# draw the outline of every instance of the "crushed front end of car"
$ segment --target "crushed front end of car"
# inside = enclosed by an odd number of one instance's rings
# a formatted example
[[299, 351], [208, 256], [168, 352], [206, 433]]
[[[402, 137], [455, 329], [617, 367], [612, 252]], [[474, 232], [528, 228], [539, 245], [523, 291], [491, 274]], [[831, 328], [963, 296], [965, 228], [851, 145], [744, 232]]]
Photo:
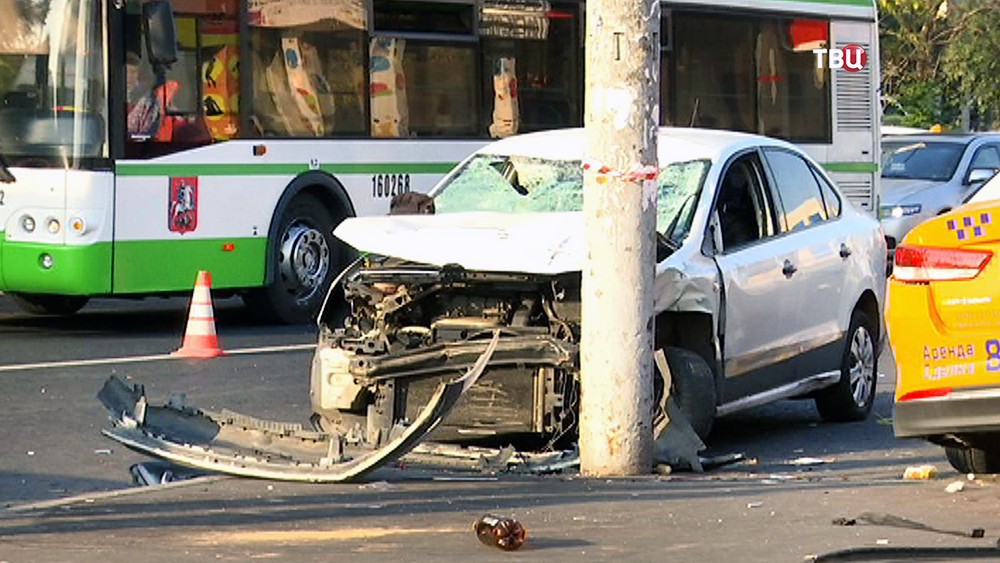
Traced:
[[344, 301], [325, 308], [320, 320], [320, 334], [312, 368], [310, 393], [315, 427], [376, 445], [383, 444], [394, 421], [414, 418], [440, 383], [466, 371], [482, 356], [494, 332], [500, 337], [482, 375], [434, 433], [436, 441], [485, 437], [531, 435], [555, 442], [575, 429], [578, 392], [578, 346], [580, 319], [579, 274], [541, 274], [471, 271], [457, 265], [434, 266], [369, 255], [356, 263], [340, 277]]

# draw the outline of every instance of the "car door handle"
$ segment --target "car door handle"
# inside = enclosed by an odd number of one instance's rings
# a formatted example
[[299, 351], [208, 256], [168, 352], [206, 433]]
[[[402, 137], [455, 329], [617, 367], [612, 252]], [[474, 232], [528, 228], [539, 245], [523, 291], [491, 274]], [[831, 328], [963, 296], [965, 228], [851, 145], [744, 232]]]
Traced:
[[797, 270], [797, 269], [793, 263], [786, 259], [783, 266], [782, 272], [786, 277], [790, 278]]
[[845, 259], [849, 257], [852, 253], [851, 249], [844, 243], [841, 243], [839, 253], [840, 257]]

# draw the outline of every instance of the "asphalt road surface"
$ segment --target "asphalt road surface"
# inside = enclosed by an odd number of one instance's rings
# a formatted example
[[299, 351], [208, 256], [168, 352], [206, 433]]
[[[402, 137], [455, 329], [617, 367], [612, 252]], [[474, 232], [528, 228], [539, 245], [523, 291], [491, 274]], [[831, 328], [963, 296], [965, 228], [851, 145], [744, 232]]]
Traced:
[[[146, 459], [100, 436], [108, 418], [94, 395], [110, 374], [144, 384], [151, 401], [162, 401], [175, 392], [184, 393], [189, 404], [214, 410], [226, 408], [267, 418], [306, 423], [309, 415], [308, 374], [315, 334], [313, 327], [258, 326], [235, 300], [216, 301], [217, 327], [222, 347], [233, 354], [213, 360], [177, 360], [164, 356], [181, 345], [187, 300], [96, 301], [71, 318], [41, 318], [20, 313], [6, 297], [0, 298], [0, 561], [164, 561], [217, 559], [330, 560], [333, 554], [353, 555], [357, 560], [412, 561], [519, 559], [544, 557], [546, 561], [607, 560], [649, 561], [654, 552], [673, 561], [720, 561], [737, 555], [740, 561], [795, 561], [830, 550], [861, 546], [993, 546], [1000, 534], [998, 489], [992, 479], [967, 480], [950, 469], [940, 449], [919, 441], [895, 441], [891, 429], [893, 368], [887, 353], [880, 366], [879, 393], [872, 418], [862, 424], [821, 424], [811, 401], [787, 401], [717, 420], [708, 454], [743, 453], [750, 461], [698, 474], [685, 473], [629, 479], [584, 479], [571, 473], [553, 476], [485, 475], [410, 468], [385, 468], [362, 484], [304, 485], [214, 477], [159, 487], [134, 487], [127, 468]], [[479, 545], [469, 531], [471, 520], [489, 510], [521, 517], [529, 531], [529, 547], [517, 554], [502, 554]], [[834, 527], [831, 520], [871, 511], [886, 512], [942, 528], [986, 527], [986, 539], [976, 540], [938, 533], [877, 526]], [[942, 472], [938, 479], [916, 483], [899, 479], [907, 466], [932, 463]], [[945, 485], [965, 479], [964, 491], [946, 494]]]

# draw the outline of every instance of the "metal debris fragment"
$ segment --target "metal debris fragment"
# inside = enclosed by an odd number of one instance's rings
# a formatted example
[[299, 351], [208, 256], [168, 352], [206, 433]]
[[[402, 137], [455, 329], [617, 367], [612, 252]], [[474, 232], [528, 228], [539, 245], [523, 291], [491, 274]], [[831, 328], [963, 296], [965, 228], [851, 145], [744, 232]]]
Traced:
[[984, 528], [974, 528], [970, 532], [950, 530], [932, 527], [922, 523], [886, 513], [866, 512], [852, 519], [842, 518], [837, 518], [832, 521], [833, 525], [848, 526], [853, 526], [857, 524], [866, 524], [887, 526], [932, 532], [969, 538], [983, 538], [985, 534]]
[[138, 486], [154, 486], [189, 479], [206, 475], [206, 473], [160, 461], [151, 461], [132, 465], [129, 469], [134, 484]]

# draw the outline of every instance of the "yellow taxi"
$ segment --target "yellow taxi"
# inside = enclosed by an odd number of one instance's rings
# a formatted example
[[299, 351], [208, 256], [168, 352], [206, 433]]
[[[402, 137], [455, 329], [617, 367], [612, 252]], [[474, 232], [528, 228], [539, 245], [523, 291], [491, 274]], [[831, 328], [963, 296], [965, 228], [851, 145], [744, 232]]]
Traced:
[[1000, 258], [1000, 200], [966, 205], [925, 222], [910, 231], [896, 251], [893, 274], [889, 281], [886, 317], [888, 333], [897, 368], [894, 425], [896, 437], [921, 437], [945, 447], [950, 464], [962, 473], [1000, 473]]

